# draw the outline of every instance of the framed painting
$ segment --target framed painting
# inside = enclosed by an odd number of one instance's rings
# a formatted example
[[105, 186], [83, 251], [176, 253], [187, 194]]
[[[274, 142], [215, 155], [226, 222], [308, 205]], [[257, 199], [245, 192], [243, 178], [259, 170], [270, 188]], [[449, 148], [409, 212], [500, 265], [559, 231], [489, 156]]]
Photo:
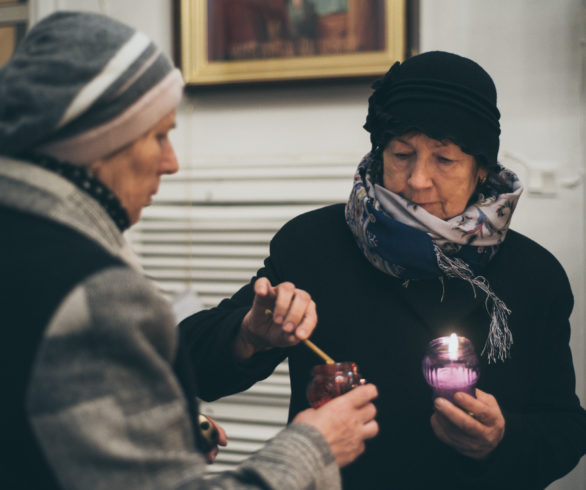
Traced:
[[393, 62], [403, 60], [405, 56], [407, 32], [406, 0], [179, 0], [178, 20], [180, 25], [180, 61], [186, 83], [193, 85], [209, 85], [308, 79], [376, 76], [385, 73]]
[[28, 15], [28, 8], [25, 1], [21, 0], [0, 0], [0, 66], [4, 65], [10, 58], [17, 44], [24, 36], [26, 31]]

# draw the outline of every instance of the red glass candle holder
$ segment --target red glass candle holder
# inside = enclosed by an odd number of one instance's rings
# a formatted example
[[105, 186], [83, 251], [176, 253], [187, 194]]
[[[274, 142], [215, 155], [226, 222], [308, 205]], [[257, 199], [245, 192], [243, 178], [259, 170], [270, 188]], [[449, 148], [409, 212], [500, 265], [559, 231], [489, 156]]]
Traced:
[[359, 373], [357, 365], [353, 362], [338, 362], [331, 364], [324, 364], [316, 365], [312, 371], [313, 376], [307, 388], [307, 398], [313, 408], [317, 408], [324, 404], [328, 401], [366, 382]]
[[463, 392], [475, 397], [475, 388], [480, 373], [478, 360], [472, 343], [466, 338], [453, 335], [449, 337], [442, 337], [434, 340], [429, 343], [422, 363], [423, 375], [433, 391], [433, 398], [441, 397], [453, 401], [453, 397], [456, 392]]

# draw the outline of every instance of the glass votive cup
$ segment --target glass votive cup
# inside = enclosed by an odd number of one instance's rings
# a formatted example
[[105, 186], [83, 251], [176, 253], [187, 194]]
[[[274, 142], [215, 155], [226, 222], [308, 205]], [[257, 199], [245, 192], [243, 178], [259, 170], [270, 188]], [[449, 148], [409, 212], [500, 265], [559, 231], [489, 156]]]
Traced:
[[313, 408], [317, 408], [334, 398], [343, 394], [360, 385], [364, 384], [367, 381], [361, 377], [357, 365], [353, 362], [337, 362], [332, 364], [322, 364], [314, 366], [312, 373], [312, 378], [307, 388], [307, 398]]
[[478, 357], [470, 340], [464, 337], [457, 337], [456, 348], [450, 346], [450, 337], [441, 337], [431, 341], [428, 345], [422, 364], [423, 375], [433, 392], [433, 398], [441, 397], [453, 402], [453, 398], [456, 392], [463, 392], [475, 397], [475, 388], [480, 373]]

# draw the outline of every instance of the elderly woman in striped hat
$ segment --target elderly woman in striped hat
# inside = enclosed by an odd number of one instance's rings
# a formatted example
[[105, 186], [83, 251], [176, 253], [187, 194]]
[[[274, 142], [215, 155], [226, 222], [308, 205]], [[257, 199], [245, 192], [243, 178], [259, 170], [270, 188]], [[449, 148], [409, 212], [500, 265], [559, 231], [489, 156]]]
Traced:
[[[1, 364], [2, 378], [0, 488], [106, 488], [110, 489], [267, 488], [283, 489], [340, 488], [339, 466], [349, 463], [364, 450], [364, 440], [376, 434], [373, 385], [361, 387], [324, 408], [304, 411], [266, 447], [232, 471], [206, 480], [204, 450], [212, 460], [217, 449], [206, 447], [198, 426], [196, 395], [206, 391], [197, 385], [199, 375], [212, 380], [227, 361], [221, 351], [197, 370], [181, 369], [177, 333], [170, 307], [140, 271], [121, 233], [138, 220], [143, 207], [149, 205], [163, 175], [175, 173], [179, 166], [168, 135], [175, 125], [175, 111], [182, 95], [183, 79], [168, 58], [144, 35], [104, 15], [64, 12], [51, 15], [34, 26], [0, 74], [0, 294], [3, 306]], [[315, 314], [304, 322], [308, 335], [315, 324]], [[262, 299], [272, 308], [275, 298], [267, 290]], [[226, 435], [218, 428], [220, 444], [226, 444]], [[303, 309], [313, 306], [305, 294]], [[228, 339], [226, 349], [231, 351], [234, 342]], [[272, 294], [280, 288], [265, 285]], [[294, 344], [300, 339], [288, 338], [287, 343]]]

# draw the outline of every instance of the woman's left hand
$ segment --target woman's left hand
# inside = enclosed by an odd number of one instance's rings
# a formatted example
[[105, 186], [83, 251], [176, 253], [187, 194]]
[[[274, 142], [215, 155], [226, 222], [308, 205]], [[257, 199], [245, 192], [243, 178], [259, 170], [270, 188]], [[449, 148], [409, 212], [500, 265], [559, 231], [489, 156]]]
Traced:
[[436, 398], [434, 404], [436, 411], [431, 418], [431, 424], [434, 432], [439, 439], [462, 454], [471, 458], [479, 460], [485, 459], [498, 445], [502, 441], [505, 431], [505, 420], [498, 403], [494, 396], [477, 389], [476, 394], [477, 398], [461, 392], [457, 393], [454, 398], [456, 405], [443, 398]]
[[217, 444], [208, 451], [205, 455], [206, 460], [209, 465], [214, 462], [219, 452], [218, 446], [227, 446], [227, 436], [224, 430], [214, 419], [209, 416], [205, 416], [214, 426], [218, 433], [218, 440]]

